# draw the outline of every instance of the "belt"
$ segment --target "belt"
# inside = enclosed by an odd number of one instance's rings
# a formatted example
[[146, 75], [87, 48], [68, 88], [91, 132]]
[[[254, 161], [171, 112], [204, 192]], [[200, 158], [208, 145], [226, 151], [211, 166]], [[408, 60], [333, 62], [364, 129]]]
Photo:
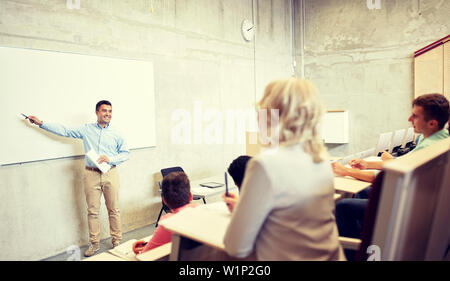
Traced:
[[[93, 167], [89, 167], [87, 166], [85, 167], [87, 170], [94, 171], [101, 173], [101, 170], [97, 168]], [[111, 169], [115, 168], [117, 166], [112, 166]]]
[[87, 170], [94, 171], [101, 173], [101, 172], [98, 168], [90, 167], [87, 166], [85, 167]]

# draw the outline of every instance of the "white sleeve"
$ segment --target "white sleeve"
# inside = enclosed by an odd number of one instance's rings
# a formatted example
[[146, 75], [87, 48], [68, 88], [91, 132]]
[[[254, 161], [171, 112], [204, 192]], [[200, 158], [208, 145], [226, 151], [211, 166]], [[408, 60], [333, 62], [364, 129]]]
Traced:
[[234, 208], [229, 226], [225, 235], [224, 240], [225, 250], [229, 255], [242, 258], [248, 256], [253, 250], [256, 239], [266, 219], [272, 208], [274, 200], [274, 192], [269, 177], [261, 164], [252, 159], [247, 165], [245, 176], [241, 189], [241, 193], [238, 202]]

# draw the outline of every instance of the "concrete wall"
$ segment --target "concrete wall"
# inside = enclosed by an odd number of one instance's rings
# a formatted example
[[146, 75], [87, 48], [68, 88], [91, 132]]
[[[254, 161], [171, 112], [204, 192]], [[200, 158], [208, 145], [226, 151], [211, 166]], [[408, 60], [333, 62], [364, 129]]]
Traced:
[[[305, 74], [319, 89], [326, 106], [330, 109], [348, 109], [350, 114], [350, 143], [346, 145], [328, 145], [331, 154], [337, 156], [349, 155], [375, 146], [379, 134], [410, 126], [407, 120], [410, 114], [411, 102], [414, 95], [413, 52], [449, 34], [450, 30], [450, 0], [429, 0], [425, 1], [409, 0], [379, 0], [382, 9], [368, 9], [366, 0], [304, 0], [306, 16], [305, 21], [305, 48], [304, 52]], [[301, 62], [300, 35], [300, 27], [296, 31], [297, 44], [296, 56]], [[302, 1], [296, 1], [295, 15], [300, 15]], [[296, 28], [301, 20], [296, 16]], [[299, 69], [295, 72], [301, 74]]]
[[[195, 102], [199, 101], [204, 110], [214, 108], [221, 111], [228, 109], [245, 109], [252, 106], [266, 84], [272, 79], [292, 75], [291, 22], [290, 1], [278, 0], [267, 1], [235, 0], [137, 0], [81, 1], [81, 9], [68, 9], [64, 0], [32, 1], [1, 0], [0, 5], [0, 46], [32, 48], [104, 56], [149, 60], [154, 63], [156, 100], [157, 144], [155, 148], [132, 150], [131, 159], [119, 167], [121, 180], [120, 201], [123, 231], [129, 231], [155, 222], [161, 205], [157, 184], [160, 168], [181, 165], [192, 179], [211, 176], [225, 170], [232, 159], [245, 152], [244, 142], [225, 145], [219, 144], [194, 144], [176, 145], [171, 142], [172, 114], [176, 109], [184, 109], [192, 113]], [[36, 260], [64, 252], [70, 245], [85, 245], [88, 241], [86, 206], [82, 182], [84, 158], [67, 158], [0, 167], [0, 195], [2, 202], [0, 209], [0, 260]], [[256, 43], [245, 42], [241, 37], [240, 26], [244, 18], [252, 18], [253, 6], [257, 26]], [[102, 200], [101, 218], [103, 238], [110, 237], [106, 209]], [[129, 126], [140, 126], [144, 120], [137, 120]], [[76, 113], [77, 108], [70, 108], [66, 114]], [[153, 14], [149, 11], [153, 1]], [[28, 112], [38, 116], [40, 112]], [[8, 137], [5, 131], [1, 138]], [[202, 120], [206, 127], [208, 121]]]

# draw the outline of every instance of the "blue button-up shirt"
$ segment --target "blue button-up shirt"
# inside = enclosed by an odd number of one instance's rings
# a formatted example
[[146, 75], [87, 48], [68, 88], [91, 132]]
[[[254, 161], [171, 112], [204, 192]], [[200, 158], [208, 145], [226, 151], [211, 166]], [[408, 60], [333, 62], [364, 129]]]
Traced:
[[[74, 138], [78, 138], [83, 140], [85, 153], [92, 149], [100, 155], [106, 155], [110, 160], [109, 164], [115, 166], [129, 159], [129, 155], [130, 153], [125, 141], [120, 135], [119, 133], [112, 128], [107, 124], [104, 129], [97, 123], [85, 124], [84, 126], [74, 129], [66, 127], [60, 124], [52, 124], [44, 123], [39, 127], [45, 130], [60, 136]], [[91, 167], [96, 167], [94, 163], [85, 157], [86, 166]]]

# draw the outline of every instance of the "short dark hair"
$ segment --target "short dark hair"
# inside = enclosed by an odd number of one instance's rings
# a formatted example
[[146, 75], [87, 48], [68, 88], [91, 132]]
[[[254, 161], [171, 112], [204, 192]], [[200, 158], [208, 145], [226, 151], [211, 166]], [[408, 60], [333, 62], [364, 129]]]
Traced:
[[112, 106], [110, 102], [106, 100], [103, 100], [99, 101], [96, 105], [96, 111], [98, 111], [100, 109], [101, 105], [105, 104], [111, 106]]
[[230, 174], [234, 181], [239, 190], [241, 186], [244, 178], [245, 172], [246, 167], [247, 163], [251, 158], [250, 156], [243, 155], [241, 156], [240, 156], [234, 160], [233, 160], [228, 169], [228, 173]]
[[190, 202], [190, 184], [189, 180], [187, 176], [184, 172], [171, 172], [170, 174], [166, 175], [163, 179], [161, 186], [162, 192], [162, 196], [165, 201], [167, 206], [171, 209], [175, 209], [184, 206]]
[[443, 128], [449, 119], [449, 103], [447, 99], [443, 95], [434, 93], [432, 94], [428, 94], [422, 95], [418, 97], [413, 101], [412, 106], [420, 106], [423, 108], [425, 121], [436, 120], [438, 123], [439, 130]]

